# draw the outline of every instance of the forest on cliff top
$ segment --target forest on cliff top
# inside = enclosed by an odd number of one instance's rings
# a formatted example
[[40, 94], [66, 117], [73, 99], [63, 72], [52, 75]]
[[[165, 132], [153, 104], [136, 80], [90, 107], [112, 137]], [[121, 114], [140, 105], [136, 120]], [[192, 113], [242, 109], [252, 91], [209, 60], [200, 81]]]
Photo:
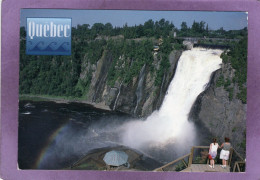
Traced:
[[[82, 73], [88, 64], [96, 65], [99, 60], [103, 57], [109, 57], [113, 64], [109, 67], [108, 80], [108, 85], [113, 87], [116, 81], [120, 80], [126, 84], [130, 83], [140, 73], [141, 69], [145, 64], [149, 70], [156, 77], [154, 85], [159, 86], [162, 82], [164, 73], [168, 70], [169, 65], [169, 54], [174, 50], [186, 50], [182, 43], [182, 39], [178, 39], [174, 38], [174, 31], [180, 37], [203, 37], [235, 39], [242, 39], [238, 42], [229, 43], [231, 49], [224, 52], [221, 57], [224, 63], [230, 63], [236, 71], [234, 79], [227, 79], [221, 76], [218, 81], [218, 86], [225, 86], [225, 88], [230, 94], [230, 99], [235, 96], [229, 86], [233, 81], [239, 83], [240, 93], [236, 95], [244, 103], [246, 103], [246, 88], [247, 50], [247, 28], [239, 30], [232, 30], [226, 31], [222, 28], [215, 30], [210, 30], [205, 22], [193, 22], [192, 26], [188, 27], [186, 22], [182, 22], [180, 30], [173, 26], [175, 25], [164, 19], [158, 21], [149, 20], [143, 24], [129, 27], [126, 23], [123, 27], [114, 27], [109, 23], [104, 24], [100, 23], [96, 23], [91, 27], [87, 24], [77, 26], [72, 28], [72, 56], [45, 56], [25, 55], [26, 30], [22, 26], [20, 33], [21, 38], [20, 43], [20, 73], [19, 88], [20, 94], [45, 95], [68, 97], [79, 98], [83, 98], [89, 88], [93, 74], [91, 70], [81, 78]], [[160, 65], [157, 66], [152, 63], [155, 56], [160, 59]], [[156, 45], [161, 49], [157, 53], [154, 49]]]

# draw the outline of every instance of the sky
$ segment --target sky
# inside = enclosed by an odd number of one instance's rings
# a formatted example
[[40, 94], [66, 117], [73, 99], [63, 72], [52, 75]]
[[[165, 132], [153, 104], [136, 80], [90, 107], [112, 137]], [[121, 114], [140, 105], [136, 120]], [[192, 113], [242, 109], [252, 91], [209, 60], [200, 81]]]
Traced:
[[180, 25], [184, 20], [190, 28], [194, 20], [197, 22], [203, 21], [208, 23], [209, 29], [214, 30], [218, 29], [222, 27], [226, 30], [236, 30], [241, 29], [247, 26], [247, 13], [243, 12], [225, 12], [203, 11], [148, 11], [126, 10], [72, 10], [50, 9], [21, 9], [21, 26], [26, 26], [26, 17], [65, 17], [72, 18], [72, 26], [76, 26], [79, 24], [88, 24], [92, 26], [95, 23], [111, 23], [115, 27], [122, 27], [126, 22], [128, 26], [132, 26], [142, 24], [151, 18], [154, 21], [158, 21], [163, 18], [173, 23], [175, 27], [180, 28]]

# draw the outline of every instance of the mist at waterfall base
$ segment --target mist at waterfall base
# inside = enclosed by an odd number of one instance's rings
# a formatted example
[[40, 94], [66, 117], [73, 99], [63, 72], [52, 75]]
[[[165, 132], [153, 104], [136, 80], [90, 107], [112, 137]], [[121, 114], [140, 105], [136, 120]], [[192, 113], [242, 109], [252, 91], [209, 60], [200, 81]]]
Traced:
[[[182, 155], [189, 153], [190, 147], [197, 144], [196, 130], [192, 122], [188, 121], [188, 116], [192, 106], [198, 96], [206, 87], [212, 73], [220, 67], [221, 62], [220, 55], [223, 51], [210, 49], [194, 48], [192, 50], [184, 51], [180, 57], [174, 78], [170, 84], [166, 95], [160, 109], [153, 112], [150, 116], [145, 119], [134, 119], [128, 116], [121, 114], [94, 109], [81, 104], [62, 104], [50, 103], [57, 108], [49, 106], [50, 102], [40, 102], [45, 105], [37, 104], [27, 112], [25, 107], [20, 109], [19, 122], [19, 165], [23, 164], [25, 168], [56, 169], [67, 167], [93, 149], [123, 145], [134, 149], [152, 158], [161, 162], [169, 162], [177, 158]], [[30, 123], [38, 123], [41, 127], [32, 132], [36, 134], [32, 137], [31, 133], [26, 131]], [[29, 142], [28, 137], [33, 141], [37, 141], [36, 145], [29, 148], [25, 147], [26, 142]], [[28, 157], [34, 155], [30, 162], [24, 163]], [[37, 152], [25, 154], [24, 150], [35, 151]], [[25, 106], [27, 102], [22, 102], [21, 108]], [[30, 121], [23, 125], [23, 121]], [[36, 102], [30, 102], [32, 105]]]
[[176, 158], [176, 155], [182, 155], [189, 152], [191, 146], [196, 145], [198, 143], [196, 135], [196, 130], [192, 122], [188, 121], [188, 116], [192, 106], [199, 94], [204, 91], [210, 80], [211, 74], [215, 71], [220, 68], [222, 61], [220, 57], [222, 51], [218, 50], [198, 48], [194, 48], [191, 50], [183, 52], [179, 60], [175, 75], [171, 83], [170, 84], [162, 105], [159, 111], [156, 111], [145, 120], [143, 121], [138, 120], [129, 122], [123, 125], [122, 129], [123, 135], [123, 144], [127, 145], [134, 148], [139, 149], [148, 153], [154, 152], [154, 149], [162, 149], [164, 152], [159, 154], [165, 154], [168, 159]]

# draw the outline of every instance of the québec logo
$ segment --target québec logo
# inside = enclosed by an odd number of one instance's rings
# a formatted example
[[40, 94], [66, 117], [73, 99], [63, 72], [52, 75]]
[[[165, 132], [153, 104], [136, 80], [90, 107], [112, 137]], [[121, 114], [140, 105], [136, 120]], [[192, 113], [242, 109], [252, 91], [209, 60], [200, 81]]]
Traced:
[[26, 46], [26, 54], [31, 55], [71, 55], [71, 18], [27, 18], [27, 23]]

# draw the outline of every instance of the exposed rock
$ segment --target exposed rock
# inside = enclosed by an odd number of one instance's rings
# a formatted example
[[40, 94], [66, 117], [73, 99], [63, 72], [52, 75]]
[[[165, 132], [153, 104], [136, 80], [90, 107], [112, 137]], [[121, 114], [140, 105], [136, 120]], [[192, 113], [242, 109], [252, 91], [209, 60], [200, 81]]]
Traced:
[[[155, 81], [156, 73], [150, 71], [149, 67], [144, 65], [139, 75], [134, 77], [130, 83], [126, 84], [122, 80], [118, 80], [115, 82], [113, 87], [109, 86], [107, 78], [109, 68], [113, 61], [113, 59], [108, 52], [104, 52], [100, 60], [94, 65], [88, 64], [84, 64], [84, 68], [82, 72], [80, 77], [83, 79], [88, 73], [90, 71], [92, 72], [92, 76], [90, 85], [89, 90], [85, 96], [88, 101], [95, 103], [101, 103], [105, 105], [110, 107], [111, 110], [119, 111], [130, 114], [134, 116], [143, 117], [150, 115], [155, 109], [159, 109], [161, 105], [168, 87], [174, 75], [178, 60], [181, 55], [181, 51], [172, 51], [169, 56], [169, 60], [170, 64], [169, 70], [164, 75], [162, 83], [160, 86], [155, 86]], [[157, 64], [159, 69], [161, 59], [155, 55], [153, 61], [153, 65]], [[125, 64], [117, 65], [119, 70], [123, 66], [125, 66]], [[124, 59], [124, 54], [119, 58]]]
[[190, 50], [192, 49], [194, 44], [190, 41], [185, 41], [187, 40], [183, 41], [183, 45], [186, 46], [187, 49]]
[[[224, 141], [224, 137], [230, 137], [232, 145], [239, 153], [245, 157], [245, 146], [246, 124], [246, 105], [241, 102], [240, 100], [235, 97], [231, 98], [229, 97], [229, 93], [225, 90], [223, 86], [219, 87], [218, 88], [216, 84], [219, 77], [223, 74], [225, 79], [229, 78], [234, 76], [234, 71], [229, 64], [224, 64], [221, 69], [216, 71], [211, 78], [211, 81], [207, 89], [199, 96], [194, 104], [190, 114], [190, 120], [194, 121], [198, 128], [199, 128], [200, 136], [204, 136], [204, 138], [199, 138], [205, 140], [200, 144], [210, 143], [213, 137], [217, 137], [219, 143], [222, 143]], [[229, 85], [234, 89], [234, 96], [238, 90], [238, 88], [236, 84]]]

